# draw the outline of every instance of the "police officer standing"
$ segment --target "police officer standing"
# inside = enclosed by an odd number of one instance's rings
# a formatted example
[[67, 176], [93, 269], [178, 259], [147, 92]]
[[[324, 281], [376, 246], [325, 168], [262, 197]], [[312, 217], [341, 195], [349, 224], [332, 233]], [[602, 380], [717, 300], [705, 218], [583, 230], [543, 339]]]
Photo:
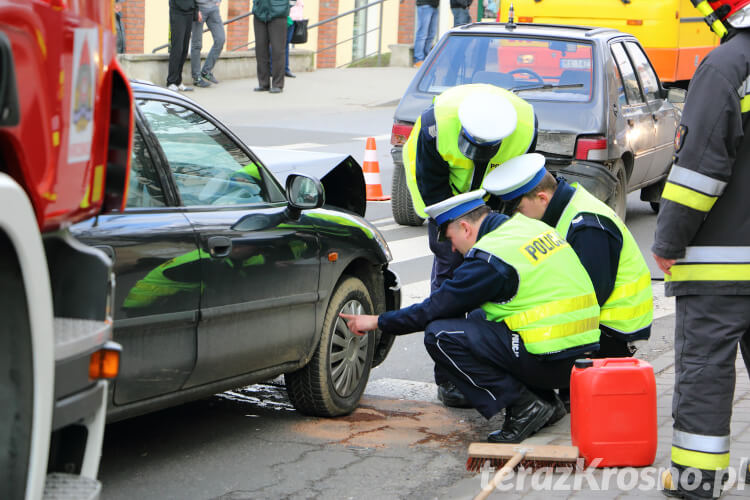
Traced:
[[[716, 498], [720, 495], [722, 470], [729, 466], [730, 426], [735, 379], [735, 360], [739, 343], [746, 365], [750, 364], [750, 200], [747, 193], [750, 180], [750, 28], [750, 0], [695, 2], [711, 27], [721, 38], [721, 44], [704, 59], [691, 81], [681, 123], [676, 135], [674, 162], [665, 186], [652, 250], [657, 263], [665, 273], [666, 295], [676, 296], [675, 363], [675, 383], [673, 401], [672, 483], [677, 489], [665, 492], [685, 498]], [[695, 471], [699, 472], [700, 481], [695, 483]]]
[[[513, 157], [533, 150], [536, 139], [536, 120], [532, 106], [511, 92], [489, 84], [470, 84], [451, 88], [436, 97], [432, 105], [420, 115], [403, 149], [403, 160], [407, 184], [416, 213], [426, 219], [425, 205], [434, 205], [455, 195], [478, 189], [486, 175], [503, 162]], [[450, 244], [437, 239], [437, 226], [433, 220], [428, 220], [428, 244], [435, 257], [431, 274], [431, 291], [435, 291], [445, 279], [450, 278], [463, 257], [452, 251]], [[439, 387], [439, 397], [448, 406], [465, 407], [467, 403], [461, 394], [436, 369], [435, 380]]]
[[[601, 348], [595, 357], [629, 357], [633, 354], [632, 342], [649, 339], [653, 313], [653, 302], [650, 272], [633, 236], [613, 210], [577, 183], [569, 184], [563, 178], [557, 179], [545, 169], [545, 157], [532, 152], [510, 160], [486, 177], [483, 187], [489, 192], [500, 197], [506, 203], [506, 213], [519, 212], [528, 217], [540, 220], [555, 228], [573, 248], [592, 281], [600, 308]], [[520, 183], [525, 186], [520, 190], [512, 188]]]
[[436, 221], [438, 237], [446, 237], [464, 259], [452, 278], [445, 280], [437, 290], [421, 303], [379, 315], [342, 315], [352, 333], [361, 334], [379, 328], [382, 332], [397, 335], [425, 330], [425, 347], [440, 370], [481, 414], [488, 419], [505, 407], [507, 411], [503, 428], [489, 434], [488, 441], [507, 443], [519, 442], [565, 415], [565, 409], [552, 393], [552, 389], [568, 385], [574, 359], [599, 347], [599, 309], [592, 284], [574, 251], [556, 231], [543, 223], [518, 214], [512, 217], [492, 212], [483, 200], [484, 189], [458, 195], [426, 208], [426, 212]]

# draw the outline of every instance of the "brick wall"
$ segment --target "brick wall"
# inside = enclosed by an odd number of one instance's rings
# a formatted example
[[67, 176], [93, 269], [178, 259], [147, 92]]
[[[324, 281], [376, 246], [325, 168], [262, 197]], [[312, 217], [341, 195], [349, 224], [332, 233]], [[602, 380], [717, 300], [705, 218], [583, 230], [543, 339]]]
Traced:
[[121, 20], [125, 31], [126, 41], [125, 45], [126, 53], [135, 53], [140, 54], [144, 52], [144, 29], [145, 7], [145, 0], [128, 0], [122, 3]]
[[[242, 46], [243, 48], [239, 50], [248, 50], [247, 46], [249, 33], [250, 20], [253, 16], [249, 16], [226, 25], [226, 41], [225, 50], [230, 51]], [[228, 12], [226, 21], [235, 17], [246, 13], [250, 11], [250, 0], [228, 0]]]
[[400, 0], [399, 9], [397, 43], [402, 44], [414, 44], [414, 39], [415, 23], [416, 7], [415, 0]]
[[[336, 65], [336, 47], [334, 46], [337, 40], [337, 22], [334, 21], [318, 27], [317, 51], [327, 47], [332, 47], [322, 52], [318, 52], [316, 68], [334, 68]], [[338, 0], [321, 0], [319, 7], [319, 19], [324, 20], [338, 15]]]

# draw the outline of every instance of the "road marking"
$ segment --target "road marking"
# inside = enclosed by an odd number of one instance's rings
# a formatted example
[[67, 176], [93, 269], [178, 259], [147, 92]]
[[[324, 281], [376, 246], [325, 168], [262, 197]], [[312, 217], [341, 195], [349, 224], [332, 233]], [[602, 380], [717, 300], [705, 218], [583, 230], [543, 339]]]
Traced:
[[369, 222], [374, 225], [378, 226], [380, 224], [387, 222], [392, 222], [395, 220], [391, 217], [387, 217], [387, 218], [378, 219], [370, 221]]
[[390, 133], [388, 134], [383, 134], [374, 136], [370, 136], [356, 137], [351, 140], [366, 140], [371, 137], [373, 137], [377, 140], [391, 139], [391, 135]]
[[426, 235], [393, 241], [388, 243], [390, 249], [394, 259], [391, 264], [402, 262], [422, 257], [428, 256], [432, 254], [429, 248], [428, 239]]
[[[294, 144], [284, 145], [266, 146], [262, 146], [262, 148], [269, 149], [303, 149], [324, 147], [327, 145], [316, 143], [296, 143]], [[261, 148], [261, 146], [251, 146], [251, 149]]]
[[433, 402], [438, 402], [437, 397], [437, 386], [433, 383], [416, 381], [403, 379], [385, 378], [382, 378], [369, 381], [364, 391], [366, 396], [374, 396], [387, 397], [393, 399]]
[[382, 232], [394, 229], [396, 229], [404, 227], [406, 227], [401, 225], [396, 223], [397, 224], [392, 224], [381, 226], [377, 226], [378, 230]]

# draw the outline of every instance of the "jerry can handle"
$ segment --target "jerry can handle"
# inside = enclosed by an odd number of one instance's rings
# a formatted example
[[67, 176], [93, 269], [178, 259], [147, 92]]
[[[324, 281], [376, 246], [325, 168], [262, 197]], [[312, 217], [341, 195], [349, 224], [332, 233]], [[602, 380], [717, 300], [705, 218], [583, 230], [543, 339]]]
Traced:
[[602, 366], [613, 365], [617, 364], [622, 365], [639, 365], [641, 362], [641, 360], [634, 358], [606, 358], [602, 360]]

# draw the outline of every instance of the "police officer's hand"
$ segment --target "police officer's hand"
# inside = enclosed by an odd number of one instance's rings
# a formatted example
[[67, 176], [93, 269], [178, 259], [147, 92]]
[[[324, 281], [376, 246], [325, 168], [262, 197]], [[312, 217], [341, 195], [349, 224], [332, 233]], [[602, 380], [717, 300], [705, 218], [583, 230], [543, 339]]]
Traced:
[[652, 254], [654, 259], [661, 270], [667, 275], [671, 275], [670, 269], [675, 263], [677, 259], [669, 259], [663, 258], [655, 254]]
[[356, 335], [364, 335], [369, 331], [377, 329], [378, 325], [378, 315], [353, 315], [341, 313], [338, 315], [343, 319], [344, 319], [350, 331]]

